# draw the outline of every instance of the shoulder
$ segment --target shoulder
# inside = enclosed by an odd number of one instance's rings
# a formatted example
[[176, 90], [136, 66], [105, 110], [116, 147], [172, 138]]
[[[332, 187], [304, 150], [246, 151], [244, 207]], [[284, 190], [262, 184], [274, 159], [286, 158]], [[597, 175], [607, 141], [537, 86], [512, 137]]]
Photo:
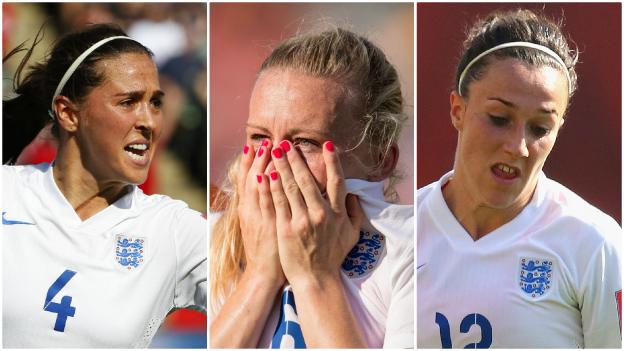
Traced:
[[443, 188], [443, 185], [452, 177], [454, 173], [453, 171], [450, 171], [445, 174], [438, 180], [427, 185], [417, 190], [417, 199], [418, 205], [434, 197], [437, 192], [442, 191], [439, 189]]
[[6, 201], [11, 201], [11, 199], [19, 200], [23, 198], [24, 192], [29, 189], [36, 193], [42, 193], [45, 175], [50, 169], [50, 164], [45, 163], [34, 165], [27, 165], [13, 166], [3, 165], [2, 168], [3, 199]]
[[435, 188], [438, 183], [438, 181], [431, 183], [417, 190], [417, 199], [418, 203], [420, 203], [425, 200], [434, 192]]
[[34, 165], [2, 165], [2, 173], [3, 181], [16, 182], [20, 180], [34, 177], [41, 176], [48, 171], [50, 167], [50, 163], [42, 163]]
[[200, 225], [205, 225], [206, 220], [201, 213], [190, 208], [186, 202], [174, 199], [166, 195], [157, 194], [149, 195], [144, 194], [142, 190], [137, 187], [135, 190], [135, 196], [134, 200], [136, 208], [144, 215], [148, 215], [155, 221], [161, 221], [184, 222], [188, 225], [188, 221], [195, 222]]
[[546, 203], [544, 215], [551, 221], [558, 223], [573, 229], [573, 231], [581, 235], [583, 240], [603, 244], [617, 244], [621, 239], [621, 229], [618, 223], [611, 217], [579, 196], [571, 190], [556, 181], [542, 177], [543, 185], [545, 190], [544, 199]]

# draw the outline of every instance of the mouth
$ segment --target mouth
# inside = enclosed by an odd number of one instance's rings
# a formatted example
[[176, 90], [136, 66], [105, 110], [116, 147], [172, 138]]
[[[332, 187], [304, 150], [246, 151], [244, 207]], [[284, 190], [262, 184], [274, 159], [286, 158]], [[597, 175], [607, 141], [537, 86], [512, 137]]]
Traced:
[[145, 163], [148, 159], [150, 145], [147, 143], [131, 143], [124, 147], [125, 152], [132, 160], [136, 161], [141, 164]]
[[511, 166], [503, 163], [497, 163], [491, 167], [492, 173], [498, 178], [505, 181], [511, 181], [516, 179], [520, 177], [521, 171], [516, 167]]

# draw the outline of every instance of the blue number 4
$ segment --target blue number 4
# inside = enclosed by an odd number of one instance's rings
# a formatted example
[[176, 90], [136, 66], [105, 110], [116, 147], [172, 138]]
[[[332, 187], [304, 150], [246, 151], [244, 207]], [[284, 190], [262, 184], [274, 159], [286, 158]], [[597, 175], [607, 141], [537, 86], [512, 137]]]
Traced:
[[49, 312], [56, 313], [57, 315], [54, 328], [55, 331], [64, 332], [66, 323], [68, 317], [73, 317], [75, 314], [75, 307], [71, 306], [72, 298], [71, 296], [63, 296], [61, 299], [61, 303], [52, 302], [52, 300], [59, 292], [74, 276], [76, 272], [69, 270], [65, 270], [52, 284], [48, 290], [44, 304], [44, 310]]

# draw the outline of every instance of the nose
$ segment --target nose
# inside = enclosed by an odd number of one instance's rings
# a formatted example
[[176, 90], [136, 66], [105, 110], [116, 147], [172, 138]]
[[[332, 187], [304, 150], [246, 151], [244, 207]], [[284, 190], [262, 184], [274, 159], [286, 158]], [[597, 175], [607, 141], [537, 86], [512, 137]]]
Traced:
[[526, 131], [524, 127], [519, 127], [512, 130], [508, 135], [504, 144], [504, 150], [509, 154], [515, 157], [528, 157], [529, 153], [527, 144], [527, 140]]
[[149, 102], [140, 105], [142, 106], [138, 112], [138, 116], [136, 125], [137, 129], [141, 130], [145, 135], [145, 133], [149, 134], [155, 129], [158, 123], [160, 116], [161, 111], [153, 109]]

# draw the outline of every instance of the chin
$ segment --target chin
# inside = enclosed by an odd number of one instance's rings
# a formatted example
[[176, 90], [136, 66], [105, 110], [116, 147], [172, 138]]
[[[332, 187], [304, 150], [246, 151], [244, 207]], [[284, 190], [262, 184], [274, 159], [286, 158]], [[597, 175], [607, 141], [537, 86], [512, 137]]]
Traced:
[[147, 180], [148, 174], [147, 172], [140, 172], [142, 173], [130, 174], [126, 174], [124, 178], [126, 183], [132, 185], [138, 185], [136, 186], [143, 184]]

